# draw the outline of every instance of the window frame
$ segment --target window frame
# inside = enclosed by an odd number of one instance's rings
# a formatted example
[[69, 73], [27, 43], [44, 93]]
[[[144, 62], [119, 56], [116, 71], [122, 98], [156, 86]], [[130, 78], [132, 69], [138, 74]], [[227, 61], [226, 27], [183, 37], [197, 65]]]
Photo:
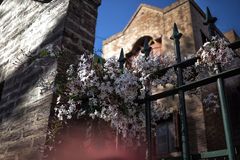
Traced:
[[[176, 111], [172, 113], [169, 118], [165, 119], [163, 119], [157, 122], [155, 138], [155, 152], [157, 157], [163, 157], [170, 156], [171, 152], [172, 153], [180, 152], [181, 148], [181, 140], [180, 123], [180, 117], [178, 112]], [[159, 150], [158, 142], [158, 138], [157, 127], [162, 123], [172, 123], [174, 129], [173, 130], [174, 135], [172, 137], [172, 143], [173, 143], [171, 147], [169, 145], [170, 145], [169, 140], [169, 134], [168, 136], [168, 147], [167, 145], [168, 151], [164, 153], [160, 153]], [[170, 130], [170, 129], [168, 126], [168, 135]]]

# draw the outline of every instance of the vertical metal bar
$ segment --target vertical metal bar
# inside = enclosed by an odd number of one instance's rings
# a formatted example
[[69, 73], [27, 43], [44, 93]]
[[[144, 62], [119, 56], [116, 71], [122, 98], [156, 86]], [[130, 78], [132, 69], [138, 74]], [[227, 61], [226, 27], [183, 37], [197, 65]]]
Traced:
[[[230, 123], [228, 108], [226, 97], [224, 89], [224, 82], [222, 78], [218, 78], [217, 81], [218, 93], [219, 93], [221, 108], [222, 115], [224, 128], [226, 144], [227, 144], [228, 156], [229, 160], [235, 160], [234, 146], [233, 145], [231, 128]], [[217, 18], [212, 16], [210, 11], [208, 7], [207, 6], [206, 13], [206, 18], [204, 23], [202, 24], [207, 25], [208, 25], [209, 36], [211, 37], [216, 35], [215, 28], [215, 23], [217, 20]], [[216, 64], [216, 71], [217, 73], [221, 73], [221, 66], [220, 64]]]
[[146, 97], [145, 108], [146, 124], [146, 128], [147, 144], [147, 151], [146, 156], [147, 160], [152, 160], [152, 140], [151, 125], [151, 101], [149, 99], [149, 92], [146, 92], [145, 99]]
[[[126, 61], [126, 59], [124, 55], [124, 51], [122, 47], [121, 49], [118, 61], [119, 63], [119, 68], [122, 74], [124, 71], [124, 65]], [[119, 144], [119, 137], [118, 128], [116, 131], [116, 137], [115, 141], [116, 147], [115, 145], [116, 149], [117, 150], [118, 150]]]
[[[146, 159], [148, 160], [152, 160], [152, 140], [151, 123], [151, 101], [149, 99], [150, 86], [149, 85], [151, 84], [147, 84], [145, 91], [146, 92], [145, 97], [146, 101], [145, 102], [145, 109], [146, 125], [146, 130], [147, 146]], [[145, 39], [144, 42], [144, 48], [140, 51], [145, 54], [145, 58], [146, 58], [150, 55], [151, 49], [151, 48], [148, 43], [149, 42], [148, 39]]]
[[[188, 133], [188, 128], [186, 114], [185, 98], [184, 91], [180, 90], [178, 93], [179, 97], [179, 108], [180, 112], [181, 128], [181, 132], [182, 148], [182, 152], [183, 160], [190, 160], [189, 142]], [[180, 45], [180, 41], [179, 41], [182, 35], [182, 34], [178, 32], [178, 29], [176, 23], [174, 23], [173, 34], [171, 38], [173, 41], [174, 39], [174, 45], [175, 49], [176, 59], [177, 63], [181, 63], [181, 58]], [[177, 82], [178, 86], [184, 85], [183, 84], [183, 72], [181, 67], [178, 67], [177, 70]]]
[[[218, 78], [217, 80], [217, 84], [219, 96], [220, 99], [221, 109], [223, 121], [225, 135], [226, 145], [227, 143], [228, 156], [229, 160], [235, 160], [234, 145], [233, 147], [232, 133], [231, 129], [230, 122], [229, 114], [227, 101], [224, 88], [224, 80], [222, 78]], [[216, 64], [216, 69], [217, 73], [221, 73], [222, 72], [220, 64]]]
[[[147, 146], [146, 159], [148, 160], [152, 160], [152, 133], [151, 118], [152, 120], [151, 111], [151, 100], [150, 102], [149, 97], [150, 87], [148, 83], [145, 89], [145, 109], [146, 125], [146, 130]], [[148, 44], [149, 40], [146, 38], [144, 41], [144, 45], [142, 50], [140, 51], [145, 54], [145, 55], [146, 60], [148, 56], [149, 56], [152, 49]]]

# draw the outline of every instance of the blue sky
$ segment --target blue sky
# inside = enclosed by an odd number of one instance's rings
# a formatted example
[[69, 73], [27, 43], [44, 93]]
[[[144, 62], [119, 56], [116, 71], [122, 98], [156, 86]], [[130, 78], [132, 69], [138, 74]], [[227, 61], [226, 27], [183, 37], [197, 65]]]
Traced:
[[[122, 31], [125, 26], [128, 22], [140, 4], [143, 3], [163, 8], [176, 1], [177, 0], [102, 0], [102, 3], [98, 11], [98, 16], [96, 32], [95, 50], [102, 49], [102, 41], [107, 38], [116, 33]], [[207, 6], [209, 7], [213, 15], [219, 19], [216, 24], [221, 31], [224, 32], [228, 31], [234, 28], [239, 35], [240, 33], [240, 0], [195, 0], [197, 3], [203, 10], [205, 12]]]

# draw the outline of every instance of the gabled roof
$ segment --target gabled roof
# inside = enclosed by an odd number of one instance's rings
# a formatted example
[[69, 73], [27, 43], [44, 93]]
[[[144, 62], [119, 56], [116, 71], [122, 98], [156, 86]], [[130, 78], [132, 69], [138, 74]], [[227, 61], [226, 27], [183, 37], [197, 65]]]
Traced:
[[144, 8], [147, 8], [152, 10], [157, 11], [161, 13], [163, 13], [163, 10], [157, 7], [152, 6], [150, 5], [144, 4], [140, 4], [140, 5], [135, 12], [128, 23], [125, 27], [122, 32], [125, 32], [126, 30], [130, 25], [133, 21], [140, 11], [141, 10]]
[[139, 6], [129, 21], [122, 31], [115, 34], [110, 37], [109, 37], [105, 40], [102, 42], [105, 44], [117, 38], [122, 36], [122, 35], [129, 27], [135, 18], [139, 13], [142, 9], [146, 8], [150, 9], [154, 11], [156, 11], [163, 14], [163, 10], [157, 7], [152, 6], [150, 5], [144, 4], [140, 4]]

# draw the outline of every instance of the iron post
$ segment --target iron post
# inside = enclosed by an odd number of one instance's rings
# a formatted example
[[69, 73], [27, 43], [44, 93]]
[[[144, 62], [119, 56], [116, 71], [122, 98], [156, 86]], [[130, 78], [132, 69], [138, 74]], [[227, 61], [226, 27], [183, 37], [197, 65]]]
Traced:
[[[121, 49], [118, 61], [119, 63], [119, 68], [121, 72], [122, 73], [123, 73], [124, 67], [125, 61], [126, 63], [126, 58], [124, 56], [124, 52], [122, 47]], [[116, 147], [115, 145], [117, 151], [118, 149], [119, 139], [118, 128], [116, 131], [116, 137], [115, 142], [116, 140]]]
[[[179, 90], [178, 94], [179, 96], [179, 108], [180, 112], [181, 128], [182, 147], [182, 154], [183, 160], [190, 160], [189, 142], [188, 133], [188, 128], [186, 114], [185, 97], [184, 92], [183, 90]], [[176, 59], [177, 63], [181, 63], [181, 58], [180, 45], [180, 41], [179, 41], [182, 35], [183, 34], [179, 33], [176, 23], [174, 23], [173, 31], [173, 35], [171, 37], [172, 40], [174, 40], [174, 45], [175, 49]], [[183, 72], [181, 67], [177, 67], [177, 83], [178, 87], [183, 85], [184, 84], [183, 79]]]
[[146, 124], [146, 128], [147, 144], [147, 151], [146, 156], [147, 160], [152, 160], [152, 139], [151, 124], [151, 101], [149, 99], [149, 92], [146, 92], [145, 98], [146, 98], [145, 104], [145, 108]]
[[[220, 101], [222, 115], [224, 128], [226, 144], [227, 145], [228, 155], [229, 160], [235, 160], [234, 145], [233, 147], [232, 133], [230, 123], [229, 113], [228, 108], [227, 99], [225, 94], [224, 85], [224, 81], [222, 77], [219, 77], [217, 80], [217, 85]], [[222, 73], [221, 64], [217, 63], [219, 64], [216, 64], [216, 70], [217, 74]]]
[[[149, 94], [149, 86], [147, 86], [148, 88], [146, 89], [145, 90], [146, 94], [145, 95], [146, 102], [145, 100], [145, 107], [146, 129], [147, 146], [147, 150], [146, 157], [147, 160], [152, 160], [152, 140], [151, 123], [151, 102], [149, 98], [150, 95]], [[144, 45], [142, 50], [140, 51], [145, 54], [145, 58], [147, 59], [147, 58], [150, 54], [152, 48], [149, 46], [148, 41], [146, 38], [144, 41]], [[147, 85], [149, 85], [148, 83]]]

